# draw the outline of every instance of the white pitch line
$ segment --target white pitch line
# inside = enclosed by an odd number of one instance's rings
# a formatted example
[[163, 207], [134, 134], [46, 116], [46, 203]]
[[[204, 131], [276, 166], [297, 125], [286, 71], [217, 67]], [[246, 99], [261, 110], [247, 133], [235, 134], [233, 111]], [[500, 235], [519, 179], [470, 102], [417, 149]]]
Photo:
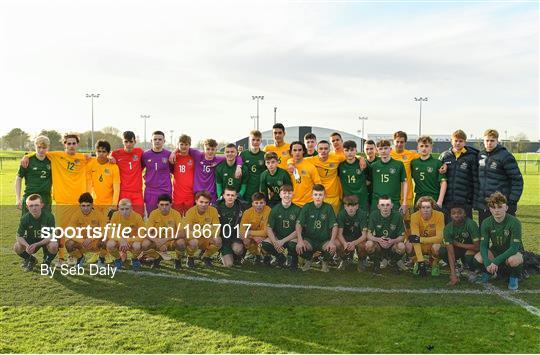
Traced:
[[518, 305], [532, 314], [540, 318], [540, 310], [536, 307], [529, 304], [523, 300], [513, 296], [511, 292], [504, 291], [492, 285], [489, 284], [485, 285], [485, 289], [490, 291], [500, 297], [508, 301]]
[[477, 294], [475, 295], [492, 294], [489, 290], [475, 289], [457, 290], [426, 288], [428, 289], [410, 289], [359, 287], [333, 286], [307, 285], [298, 284], [276, 283], [217, 278], [213, 278], [197, 276], [179, 275], [160, 273], [155, 273], [147, 271], [139, 271], [123, 270], [121, 272], [136, 275], [195, 281], [223, 284], [263, 287], [283, 289], [303, 289], [329, 291], [342, 292], [367, 293], [397, 293], [420, 294]]

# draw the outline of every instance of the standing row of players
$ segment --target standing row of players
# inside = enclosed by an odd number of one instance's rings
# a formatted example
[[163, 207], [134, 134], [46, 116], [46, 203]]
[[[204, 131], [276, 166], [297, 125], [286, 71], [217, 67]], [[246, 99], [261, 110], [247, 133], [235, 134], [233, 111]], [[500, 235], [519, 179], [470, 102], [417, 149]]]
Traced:
[[[488, 216], [490, 210], [484, 205], [480, 206], [478, 197], [498, 190], [507, 196], [510, 213], [514, 213], [523, 185], [521, 175], [513, 157], [497, 143], [498, 133], [492, 129], [485, 132], [485, 153], [464, 145], [466, 138], [462, 131], [456, 131], [452, 138], [452, 148], [442, 156], [442, 162], [431, 157], [432, 142], [428, 136], [418, 139], [419, 154], [403, 149], [407, 137], [404, 132], [395, 132], [393, 151], [388, 141], [379, 141], [376, 146], [377, 156], [372, 142], [366, 142], [366, 159], [357, 157], [356, 144], [351, 141], [343, 143], [339, 134], [333, 134], [330, 141], [315, 142], [314, 136], [306, 136], [305, 142], [284, 143], [285, 128], [278, 123], [273, 129], [275, 144], [266, 146], [266, 154], [260, 150], [261, 134], [254, 130], [250, 135], [250, 149], [238, 155], [234, 144], [225, 147], [225, 157], [215, 157], [217, 142], [207, 139], [203, 152], [190, 148], [190, 138], [184, 135], [180, 137], [177, 150], [172, 153], [162, 148], [166, 138], [162, 132], [154, 132], [152, 138], [153, 148], [146, 152], [134, 147], [136, 138], [132, 132], [124, 132], [124, 148], [110, 153], [110, 145], [106, 142], [98, 142], [96, 159], [77, 153], [78, 136], [64, 135], [65, 152], [47, 152], [46, 137], [36, 139], [36, 155], [23, 158], [19, 178], [26, 177], [25, 198], [32, 193], [40, 193], [45, 205], [50, 207], [50, 175], [54, 184], [53, 192], [60, 226], [67, 226], [75, 204], [73, 200], [82, 191], [93, 191], [97, 206], [115, 206], [119, 199], [128, 199], [135, 210], [141, 213], [145, 205], [148, 215], [155, 209], [160, 195], [172, 195], [172, 206], [183, 214], [193, 205], [196, 192], [207, 191], [210, 195], [210, 203], [215, 205], [217, 200], [228, 188], [249, 204], [254, 191], [265, 193], [271, 207], [280, 203], [279, 188], [291, 182], [294, 192], [293, 203], [300, 208], [312, 200], [313, 187], [321, 182], [325, 190], [325, 201], [331, 204], [335, 215], [340, 213], [341, 196], [356, 196], [362, 211], [375, 210], [381, 197], [388, 196], [394, 209], [404, 215], [406, 235], [410, 235], [409, 208], [412, 204], [412, 180], [415, 181], [416, 203], [422, 196], [431, 197], [435, 202], [432, 207], [443, 207], [449, 218], [451, 205], [457, 202], [462, 204], [467, 216], [471, 215], [473, 195], [482, 220]], [[423, 252], [417, 246], [415, 270], [423, 272]], [[20, 197], [20, 179], [17, 179], [18, 205], [22, 204]], [[143, 193], [141, 176], [145, 169], [145, 188]], [[431, 273], [439, 272], [436, 266]], [[335, 151], [329, 152], [331, 144]], [[448, 169], [446, 177], [444, 166]], [[171, 184], [171, 172], [174, 177]]]

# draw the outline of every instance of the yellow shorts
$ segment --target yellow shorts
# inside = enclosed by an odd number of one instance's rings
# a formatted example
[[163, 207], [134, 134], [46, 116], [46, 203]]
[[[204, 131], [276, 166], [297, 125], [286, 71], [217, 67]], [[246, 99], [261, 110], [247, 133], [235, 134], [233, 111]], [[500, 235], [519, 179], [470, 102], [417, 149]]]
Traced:
[[339, 196], [335, 196], [337, 197], [326, 197], [324, 198], [324, 202], [329, 203], [332, 207], [334, 211], [335, 214], [337, 215], [340, 209], [341, 205], [341, 200]]

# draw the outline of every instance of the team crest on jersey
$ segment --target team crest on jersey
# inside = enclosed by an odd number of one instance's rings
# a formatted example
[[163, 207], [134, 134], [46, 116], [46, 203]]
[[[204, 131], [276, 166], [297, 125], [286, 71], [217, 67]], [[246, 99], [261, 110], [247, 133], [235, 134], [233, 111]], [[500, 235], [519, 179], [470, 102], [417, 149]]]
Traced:
[[175, 224], [174, 221], [171, 220], [167, 222], [167, 225], [170, 227], [174, 227]]
[[435, 229], [433, 228], [435, 228], [435, 224], [433, 223], [431, 224], [429, 224], [429, 228]]
[[193, 162], [190, 158], [187, 163], [187, 164], [191, 166], [192, 164], [193, 166]]
[[427, 167], [427, 171], [428, 173], [432, 173], [433, 172], [433, 168], [431, 167]]
[[325, 215], [327, 214], [323, 213], [320, 215], [321, 220], [325, 220], [327, 216]]
[[510, 235], [510, 231], [508, 230], [504, 230], [504, 236], [507, 237]]
[[75, 159], [74, 162], [75, 165], [79, 165], [80, 164], [80, 160], [79, 159]]
[[136, 155], [134, 155], [132, 159], [134, 161], [138, 161], [139, 159], [140, 158]]
[[258, 165], [263, 166], [264, 165], [264, 161], [262, 160], [258, 160]]
[[168, 161], [169, 160], [165, 157], [162, 157], [162, 163], [166, 164]]
[[307, 175], [307, 171], [305, 170], [301, 170], [301, 175], [305, 175], [303, 176]]
[[496, 163], [498, 162], [494, 161], [490, 164], [490, 169], [497, 169], [498, 164]]
[[358, 222], [354, 222], [354, 226], [357, 227], [358, 227], [359, 223]]
[[390, 224], [390, 228], [391, 230], [395, 230], [397, 226], [393, 224]]
[[283, 181], [279, 180], [278, 182], [277, 180], [277, 184], [278, 186], [282, 186], [283, 185]]
[[408, 157], [405, 155], [402, 156], [403, 160], [408, 160]]
[[46, 165], [47, 170], [51, 170], [51, 165], [49, 164]]
[[396, 173], [396, 169], [394, 168], [390, 168], [389, 171], [390, 174], [395, 174]]
[[104, 170], [104, 174], [109, 175], [110, 173], [110, 169], [106, 168]]
[[289, 154], [289, 152], [287, 151], [283, 151], [282, 154], [284, 156], [288, 156]]
[[467, 239], [469, 236], [470, 235], [466, 232], [462, 232], [461, 235], [463, 239]]
[[356, 174], [359, 175], [361, 174], [361, 170], [360, 169], [356, 169]]
[[96, 220], [91, 220], [91, 224], [93, 225], [97, 225], [98, 223], [98, 221]]
[[335, 164], [334, 163], [330, 163], [329, 166], [330, 168], [334, 168], [335, 166]]
[[210, 217], [205, 217], [205, 221], [206, 223], [210, 223], [212, 221]]
[[297, 217], [293, 214], [292, 213], [289, 217], [290, 220], [295, 220], [296, 218]]

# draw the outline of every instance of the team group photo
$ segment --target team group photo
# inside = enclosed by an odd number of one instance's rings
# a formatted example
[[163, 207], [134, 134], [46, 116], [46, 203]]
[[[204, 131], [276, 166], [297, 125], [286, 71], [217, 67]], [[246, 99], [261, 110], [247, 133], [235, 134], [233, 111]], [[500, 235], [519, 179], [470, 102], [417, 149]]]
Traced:
[[4, 112], [0, 142], [1, 353], [539, 353], [540, 347], [540, 155], [538, 97], [538, 1], [509, 2], [275, 2], [99, 2], [91, 5], [61, 0], [44, 3], [26, 0], [0, 4], [7, 31], [0, 41], [7, 50], [2, 60]]

